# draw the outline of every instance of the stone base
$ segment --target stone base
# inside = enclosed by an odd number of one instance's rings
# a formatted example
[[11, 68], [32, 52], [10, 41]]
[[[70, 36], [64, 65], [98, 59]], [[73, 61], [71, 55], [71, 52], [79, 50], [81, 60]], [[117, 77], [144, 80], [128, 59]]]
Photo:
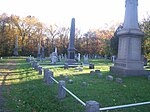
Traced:
[[118, 75], [131, 76], [146, 76], [150, 75], [150, 71], [148, 70], [143, 70], [145, 69], [141, 70], [135, 70], [131, 69], [121, 68], [113, 66], [111, 66], [110, 69], [111, 72], [117, 74]]
[[68, 65], [78, 64], [76, 63], [78, 62], [74, 59], [69, 59], [65, 62], [69, 64]]

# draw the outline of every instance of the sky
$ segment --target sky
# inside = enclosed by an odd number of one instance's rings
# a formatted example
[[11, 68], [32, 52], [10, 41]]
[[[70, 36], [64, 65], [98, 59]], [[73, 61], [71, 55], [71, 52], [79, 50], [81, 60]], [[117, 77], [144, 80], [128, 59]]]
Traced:
[[[38, 21], [40, 21], [47, 24], [55, 24], [62, 26], [70, 27], [71, 22], [71, 18], [75, 17], [76, 23], [76, 28], [85, 31], [89, 29], [103, 28], [109, 26], [113, 24], [119, 23], [124, 21], [125, 7], [125, 0], [0, 0], [0, 14], [4, 13], [4, 12], [8, 14], [9, 15], [13, 14], [21, 17], [25, 17], [29, 15], [34, 16], [40, 20]], [[149, 3], [150, 5], [150, 0], [138, 0], [138, 13], [139, 21], [140, 21], [145, 17], [147, 17], [147, 13], [150, 14], [150, 10]]]

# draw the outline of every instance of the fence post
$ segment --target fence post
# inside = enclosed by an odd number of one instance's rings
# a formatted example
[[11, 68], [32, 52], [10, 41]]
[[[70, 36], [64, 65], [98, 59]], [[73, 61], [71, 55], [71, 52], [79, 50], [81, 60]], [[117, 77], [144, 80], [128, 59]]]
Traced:
[[99, 112], [99, 103], [95, 101], [86, 101], [86, 105], [85, 109], [86, 107], [86, 112]]
[[53, 72], [52, 71], [48, 71], [47, 74], [48, 75], [47, 78], [47, 84], [52, 85], [54, 82], [52, 78], [50, 77], [53, 77]]
[[64, 86], [66, 86], [65, 81], [61, 80], [60, 82], [59, 80], [58, 91], [58, 98], [61, 99], [65, 98], [66, 96], [66, 92], [62, 86], [66, 87]]
[[44, 74], [43, 81], [46, 82], [47, 80], [47, 72], [50, 70], [47, 68], [44, 69]]
[[40, 66], [38, 67], [39, 71], [39, 74], [42, 75], [42, 66]]
[[35, 66], [35, 70], [38, 71], [39, 63], [37, 62]]

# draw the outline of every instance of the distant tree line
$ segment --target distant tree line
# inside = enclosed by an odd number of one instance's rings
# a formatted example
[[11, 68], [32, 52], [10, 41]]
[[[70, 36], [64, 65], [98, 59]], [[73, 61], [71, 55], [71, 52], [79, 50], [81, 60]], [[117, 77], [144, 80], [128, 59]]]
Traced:
[[[24, 18], [20, 18], [19, 16], [13, 15], [9, 16], [5, 13], [3, 13], [0, 17], [0, 56], [12, 56], [14, 51], [15, 45], [15, 39], [17, 35], [18, 37], [19, 55], [26, 56], [32, 55], [37, 57], [38, 45], [39, 42], [41, 46], [44, 46], [45, 51], [45, 55], [47, 56], [54, 51], [54, 47], [57, 47], [59, 55], [60, 54], [64, 53], [63, 54], [67, 53], [68, 44], [69, 42], [70, 28], [63, 27], [59, 27], [59, 26], [55, 24], [51, 25], [47, 25], [41, 22], [36, 18], [33, 16], [28, 16]], [[113, 26], [107, 29], [100, 29], [90, 30], [86, 33], [82, 34], [80, 30], [76, 28], [75, 35], [75, 47], [77, 51], [78, 52], [82, 54], [97, 55], [102, 55], [100, 56], [108, 55], [106, 56], [116, 55], [117, 51], [118, 39], [115, 34], [116, 30], [115, 29], [116, 26]], [[149, 19], [144, 19], [140, 25], [145, 34], [142, 44], [142, 49], [143, 53], [146, 57], [150, 57], [150, 26], [150, 17], [147, 18]]]

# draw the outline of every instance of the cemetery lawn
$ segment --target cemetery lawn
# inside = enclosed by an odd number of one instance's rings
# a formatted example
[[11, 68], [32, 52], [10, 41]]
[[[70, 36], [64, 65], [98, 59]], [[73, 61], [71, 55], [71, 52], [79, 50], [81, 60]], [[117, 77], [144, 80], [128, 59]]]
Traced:
[[[101, 70], [103, 77], [99, 79], [96, 75], [91, 77], [89, 74], [92, 69], [89, 69], [88, 66], [84, 66], [82, 71], [75, 70], [75, 68], [71, 68], [65, 71], [62, 66], [57, 66], [43, 65], [42, 64], [43, 68], [48, 68], [54, 72], [54, 77], [57, 81], [62, 80], [66, 79], [58, 76], [61, 74], [66, 75], [73, 80], [73, 84], [69, 84], [66, 80], [66, 87], [76, 95], [83, 101], [85, 102], [90, 100], [94, 100], [100, 103], [101, 107], [105, 107], [121, 105], [141, 102], [150, 101], [150, 82], [147, 77], [142, 76], [138, 77], [133, 77], [117, 76], [109, 72], [109, 67], [113, 65], [109, 60], [95, 59], [89, 61], [95, 64], [95, 70]], [[56, 82], [53, 86], [46, 85], [43, 81], [43, 75], [39, 75], [37, 71], [33, 70], [30, 64], [26, 62], [24, 58], [14, 59], [6, 59], [0, 60], [0, 64], [7, 64], [11, 60], [17, 60], [15, 69], [11, 70], [12, 73], [7, 74], [3, 73], [0, 76], [0, 81], [6, 84], [3, 88], [3, 96], [5, 99], [5, 104], [6, 108], [12, 112], [84, 112], [85, 108], [78, 102], [69, 94], [67, 93], [66, 98], [60, 101], [57, 97], [57, 86]], [[150, 105], [145, 105], [141, 106], [133, 107], [106, 111], [103, 112], [150, 112]], [[123, 83], [119, 84], [114, 81], [110, 81], [106, 80], [106, 75], [113, 75], [114, 78], [119, 77], [123, 79]], [[8, 71], [9, 70], [4, 68], [0, 70], [0, 72]], [[8, 88], [9, 85], [9, 90]]]

